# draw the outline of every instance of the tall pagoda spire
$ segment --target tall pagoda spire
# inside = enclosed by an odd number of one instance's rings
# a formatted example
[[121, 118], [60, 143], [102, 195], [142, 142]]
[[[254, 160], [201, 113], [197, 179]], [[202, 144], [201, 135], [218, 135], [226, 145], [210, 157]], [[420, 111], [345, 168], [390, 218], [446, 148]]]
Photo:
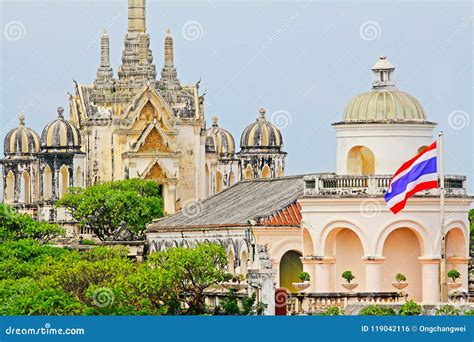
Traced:
[[94, 83], [95, 88], [109, 89], [113, 87], [113, 70], [110, 65], [110, 61], [109, 50], [110, 49], [109, 42], [109, 37], [105, 28], [101, 37], [101, 41], [100, 50], [101, 48], [100, 57], [100, 65], [97, 70], [97, 77]]
[[155, 86], [156, 76], [156, 68], [153, 62], [152, 53], [150, 47], [150, 40], [149, 36], [146, 32], [146, 0], [128, 0], [128, 28], [124, 42], [125, 46], [122, 55], [122, 63], [119, 67], [118, 72], [119, 79], [117, 82], [117, 89], [123, 89], [140, 88], [148, 82]]
[[173, 38], [170, 29], [168, 29], [167, 32], [165, 39], [164, 48], [165, 53], [164, 57], [165, 63], [165, 67], [170, 67], [174, 66], [174, 59], [173, 42]]
[[146, 0], [128, 0], [128, 32], [146, 32]]
[[170, 30], [168, 29], [165, 37], [164, 46], [164, 65], [162, 69], [161, 74], [160, 84], [165, 88], [172, 91], [180, 88], [180, 83], [177, 77], [177, 72], [174, 63], [173, 38]]

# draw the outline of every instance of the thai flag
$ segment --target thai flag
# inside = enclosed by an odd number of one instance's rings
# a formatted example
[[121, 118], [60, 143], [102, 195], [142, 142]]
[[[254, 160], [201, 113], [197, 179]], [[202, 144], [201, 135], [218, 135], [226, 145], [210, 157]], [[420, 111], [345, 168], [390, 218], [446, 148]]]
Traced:
[[402, 165], [397, 171], [390, 182], [389, 186], [385, 195], [385, 200], [388, 208], [395, 214], [402, 210], [405, 206], [408, 198], [420, 191], [438, 187], [437, 158], [437, 146], [435, 142], [413, 158]]

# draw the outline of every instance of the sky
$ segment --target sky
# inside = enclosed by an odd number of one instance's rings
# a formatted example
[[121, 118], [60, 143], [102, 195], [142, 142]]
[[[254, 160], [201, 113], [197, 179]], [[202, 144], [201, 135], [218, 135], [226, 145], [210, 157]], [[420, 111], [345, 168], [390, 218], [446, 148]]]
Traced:
[[[430, 120], [438, 123], [435, 133], [445, 131], [446, 173], [468, 175], [470, 193], [474, 193], [473, 138], [474, 127], [473, 108], [473, 5], [471, 1], [366, 1], [362, 2], [328, 1], [301, 2], [295, 1], [155, 1], [147, 0], [147, 31], [150, 35], [154, 61], [159, 71], [163, 63], [163, 41], [168, 27], [174, 35], [175, 63], [181, 83], [192, 84], [201, 79], [200, 90], [206, 93], [205, 109], [208, 126], [213, 115], [218, 115], [220, 126], [229, 130], [238, 144], [242, 130], [257, 118], [259, 107], [266, 107], [268, 117], [281, 127], [287, 157], [285, 175], [334, 171], [336, 159], [335, 131], [330, 124], [341, 120], [345, 106], [352, 97], [370, 89], [373, 76], [370, 69], [380, 55], [385, 55], [397, 68], [394, 75], [399, 89], [411, 93], [421, 102]], [[104, 27], [109, 32], [111, 61], [115, 74], [120, 63], [127, 23], [127, 1], [1, 1], [1, 6], [0, 145], [8, 131], [17, 125], [19, 112], [25, 112], [27, 124], [40, 134], [45, 125], [56, 118], [56, 107], [64, 106], [68, 118], [68, 92], [74, 92], [73, 80], [87, 85], [93, 82], [99, 62], [99, 40]]]

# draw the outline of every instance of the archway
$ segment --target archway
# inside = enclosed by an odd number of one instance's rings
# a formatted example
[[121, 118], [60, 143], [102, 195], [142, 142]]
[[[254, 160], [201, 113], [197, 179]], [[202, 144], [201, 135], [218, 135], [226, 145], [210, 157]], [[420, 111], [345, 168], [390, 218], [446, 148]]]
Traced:
[[280, 166], [278, 169], [278, 177], [283, 177], [283, 168]]
[[7, 175], [6, 184], [6, 189], [5, 193], [6, 195], [5, 202], [8, 203], [13, 203], [14, 201], [14, 193], [15, 181], [13, 172], [10, 170]]
[[357, 175], [371, 175], [375, 174], [375, 160], [373, 152], [368, 148], [364, 146], [354, 146], [349, 150], [347, 160], [347, 170], [348, 174]]
[[247, 273], [248, 254], [245, 249], [244, 249], [241, 253], [241, 261], [240, 272], [242, 275], [246, 275]]
[[205, 194], [206, 198], [210, 196], [210, 184], [211, 182], [209, 168], [207, 164], [205, 166]]
[[231, 171], [229, 175], [229, 185], [231, 186], [235, 184], [235, 175], [233, 171]]
[[342, 278], [342, 273], [346, 271], [351, 271], [356, 278], [353, 282], [359, 284], [356, 291], [365, 291], [365, 266], [362, 259], [364, 255], [363, 245], [359, 236], [352, 230], [348, 228], [335, 228], [327, 236], [324, 246], [324, 256], [335, 258], [333, 283], [330, 287], [334, 289], [337, 292], [344, 292], [348, 291], [341, 285], [345, 282]]
[[301, 259], [299, 258], [303, 256], [298, 251], [290, 250], [283, 255], [281, 259], [279, 268], [280, 276], [280, 287], [285, 288], [290, 292], [295, 293], [298, 291], [293, 287], [292, 282], [299, 282], [298, 276], [303, 270], [303, 265]]
[[449, 230], [446, 236], [446, 255], [449, 259], [449, 257], [466, 257], [465, 248], [466, 248], [466, 244], [463, 231], [459, 228], [454, 228]]
[[22, 174], [21, 186], [20, 193], [20, 199], [22, 203], [29, 204], [31, 201], [31, 184], [29, 172], [25, 171]]
[[248, 167], [246, 167], [244, 176], [245, 180], [249, 180], [253, 178], [253, 170], [251, 165], [250, 164], [246, 166]]
[[216, 193], [222, 191], [223, 185], [223, 179], [222, 175], [220, 171], [217, 171], [216, 174]]
[[78, 187], [83, 187], [83, 175], [82, 170], [80, 166], [78, 166], [76, 170], [75, 177], [75, 186]]
[[69, 184], [69, 172], [66, 166], [64, 165], [62, 165], [59, 172], [59, 198], [61, 198], [67, 193], [67, 189]]
[[303, 231], [303, 246], [304, 256], [312, 256], [314, 255], [314, 251], [313, 242], [312, 238], [307, 228], [304, 228]]
[[261, 178], [263, 179], [267, 179], [271, 177], [271, 172], [270, 168], [266, 163], [262, 169]]
[[47, 200], [51, 199], [52, 195], [52, 175], [51, 168], [47, 165], [46, 165], [43, 172], [43, 200]]
[[[417, 234], [411, 228], [397, 228], [388, 235], [383, 244], [383, 250], [382, 254], [385, 259], [382, 265], [382, 282], [381, 287], [382, 291], [394, 291], [392, 284], [397, 273], [401, 273], [405, 275], [407, 279], [408, 285], [404, 290], [410, 298], [420, 302], [422, 298], [422, 281], [421, 277], [422, 273], [421, 264], [419, 258], [422, 254], [422, 242]], [[437, 287], [437, 284], [432, 285]]]
[[235, 274], [235, 255], [233, 251], [234, 250], [229, 249], [227, 257], [228, 257], [228, 272], [233, 275]]

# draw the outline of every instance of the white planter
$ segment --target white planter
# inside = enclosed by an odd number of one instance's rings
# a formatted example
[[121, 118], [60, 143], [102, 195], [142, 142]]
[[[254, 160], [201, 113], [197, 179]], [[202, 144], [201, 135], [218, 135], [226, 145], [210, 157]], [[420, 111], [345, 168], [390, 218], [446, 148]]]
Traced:
[[343, 283], [342, 286], [348, 290], [351, 291], [357, 287], [358, 285], [358, 283]]
[[291, 284], [299, 291], [297, 292], [301, 292], [305, 290], [310, 286], [310, 282], [308, 281], [304, 281], [306, 282], [295, 283], [297, 282]]
[[399, 290], [401, 290], [407, 287], [408, 285], [408, 283], [406, 282], [396, 282], [391, 284], [393, 285], [393, 286]]

